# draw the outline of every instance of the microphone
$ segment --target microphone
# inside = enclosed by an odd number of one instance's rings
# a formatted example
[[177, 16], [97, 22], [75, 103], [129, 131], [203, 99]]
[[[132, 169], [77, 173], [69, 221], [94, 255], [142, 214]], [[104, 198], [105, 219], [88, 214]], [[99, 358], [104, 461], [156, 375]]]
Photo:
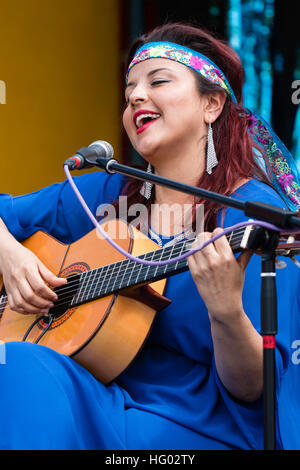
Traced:
[[64, 166], [67, 165], [70, 170], [78, 170], [84, 168], [89, 168], [93, 166], [96, 162], [97, 158], [111, 159], [114, 153], [114, 149], [108, 142], [99, 140], [94, 142], [87, 147], [80, 148], [75, 155], [68, 159], [64, 162]]

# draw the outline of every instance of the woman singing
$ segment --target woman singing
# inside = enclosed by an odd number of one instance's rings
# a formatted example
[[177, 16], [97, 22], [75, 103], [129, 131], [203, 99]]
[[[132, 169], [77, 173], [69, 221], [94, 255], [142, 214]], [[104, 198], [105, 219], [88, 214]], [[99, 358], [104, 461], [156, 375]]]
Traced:
[[[145, 344], [133, 363], [107, 387], [99, 382], [87, 371], [70, 358], [45, 347], [25, 342], [6, 343], [6, 365], [0, 366], [0, 416], [2, 430], [0, 444], [1, 449], [202, 449], [210, 450], [263, 449], [262, 356], [262, 338], [260, 332], [260, 258], [247, 252], [235, 257], [226, 238], [222, 237], [188, 258], [189, 270], [168, 279], [165, 294], [172, 302], [160, 312]], [[126, 105], [123, 117], [124, 127], [132, 145], [143, 158], [148, 169], [158, 175], [241, 199], [259, 201], [283, 208], [297, 208], [300, 203], [299, 187], [290, 162], [261, 120], [243, 107], [242, 94], [244, 72], [238, 56], [228, 45], [197, 27], [178, 24], [166, 24], [137, 39], [131, 47], [126, 76]], [[27, 195], [13, 198], [8, 195], [1, 195], [0, 215], [2, 219], [0, 266], [11, 309], [24, 314], [47, 312], [58, 298], [52, 290], [66, 282], [47, 269], [35, 255], [19, 243], [40, 229], [63, 242], [71, 243], [85, 235], [93, 228], [66, 181]], [[196, 244], [206, 241], [226, 227], [248, 219], [237, 209], [222, 210], [218, 205], [158, 185], [154, 186], [121, 176], [95, 172], [76, 177], [76, 184], [94, 214], [100, 204], [117, 201], [120, 194], [128, 196], [128, 206], [138, 202], [147, 205], [149, 220], [148, 236], [162, 246], [175, 243], [186, 236], [181, 210], [171, 223], [166, 224], [168, 209], [175, 204], [182, 209], [187, 203], [192, 207], [193, 225], [196, 221], [196, 204], [204, 204], [204, 231], [197, 236]], [[276, 391], [280, 391], [281, 379], [286, 369], [289, 351], [289, 316], [296, 295], [298, 268], [287, 260], [287, 267], [278, 272], [277, 280], [280, 284], [278, 303], [279, 330], [276, 353]], [[282, 438], [277, 432], [277, 447], [282, 448]]]

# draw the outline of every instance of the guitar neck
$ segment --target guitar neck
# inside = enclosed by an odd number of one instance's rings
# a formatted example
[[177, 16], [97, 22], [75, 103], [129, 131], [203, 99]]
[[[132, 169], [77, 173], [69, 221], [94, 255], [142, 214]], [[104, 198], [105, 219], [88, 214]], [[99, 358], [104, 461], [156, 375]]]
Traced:
[[[59, 298], [51, 312], [55, 315], [60, 314], [68, 308], [83, 304], [96, 299], [110, 295], [129, 288], [154, 282], [188, 270], [187, 257], [176, 262], [167, 263], [163, 265], [146, 265], [126, 258], [119, 262], [101, 267], [79, 274], [75, 274], [68, 277], [68, 284], [54, 289]], [[239, 252], [246, 248], [259, 252], [270, 246], [269, 232], [261, 227], [249, 225], [248, 226], [235, 230], [225, 235], [233, 252]], [[153, 262], [169, 261], [172, 259], [177, 258], [191, 250], [194, 239], [187, 239], [170, 246], [166, 246], [138, 257], [142, 260]], [[278, 238], [274, 243], [275, 254], [291, 258], [300, 268], [300, 263], [294, 258], [300, 251], [300, 242], [295, 240], [292, 236], [283, 233], [278, 246]], [[0, 293], [0, 315], [7, 302], [7, 297], [4, 285]]]
[[[186, 257], [182, 260], [160, 266], [154, 266], [142, 264], [132, 260], [128, 259], [109, 265], [104, 266], [81, 274], [78, 289], [72, 300], [71, 305], [75, 306], [104, 296], [113, 294], [124, 289], [139, 285], [146, 284], [175, 275], [188, 269], [188, 263]], [[173, 258], [181, 256], [190, 251], [192, 243], [195, 239], [189, 239], [155, 251], [147, 253], [138, 257], [142, 260], [153, 262], [169, 261]], [[251, 226], [233, 231], [226, 236], [231, 247], [234, 253], [242, 249], [244, 237], [251, 230]], [[55, 292], [59, 294], [59, 289]]]

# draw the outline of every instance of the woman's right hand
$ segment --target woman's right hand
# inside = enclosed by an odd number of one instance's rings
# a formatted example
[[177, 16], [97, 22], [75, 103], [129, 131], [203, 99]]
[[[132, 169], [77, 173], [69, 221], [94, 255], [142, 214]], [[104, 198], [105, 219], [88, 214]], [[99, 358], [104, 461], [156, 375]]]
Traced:
[[8, 298], [9, 307], [13, 310], [25, 314], [31, 314], [46, 313], [54, 304], [57, 299], [57, 295], [51, 289], [65, 284], [67, 280], [63, 278], [58, 278], [40, 261], [36, 255], [13, 238], [12, 235], [7, 233], [5, 241], [2, 245], [0, 252], [0, 269]]

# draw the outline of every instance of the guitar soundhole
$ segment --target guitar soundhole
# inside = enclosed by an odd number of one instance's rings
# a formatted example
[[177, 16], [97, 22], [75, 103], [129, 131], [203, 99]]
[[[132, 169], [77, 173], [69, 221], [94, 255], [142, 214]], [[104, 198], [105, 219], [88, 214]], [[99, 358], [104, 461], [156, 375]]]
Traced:
[[50, 315], [53, 319], [50, 329], [54, 328], [60, 325], [68, 319], [76, 311], [77, 307], [72, 307], [71, 302], [79, 290], [80, 280], [80, 276], [82, 273], [90, 270], [90, 266], [83, 262], [71, 264], [60, 273], [60, 277], [67, 278], [68, 283], [54, 290], [58, 297], [57, 301], [55, 303], [54, 307], [49, 310], [49, 317], [47, 314], [41, 318], [38, 324], [41, 329], [45, 329], [49, 323]]
[[53, 308], [49, 310], [49, 313], [56, 319], [60, 317], [65, 314], [67, 310], [71, 309], [70, 303], [77, 292], [78, 291], [80, 276], [78, 274], [74, 275], [68, 276], [68, 283], [64, 286], [59, 289], [54, 289], [58, 296], [58, 299], [55, 304]]

